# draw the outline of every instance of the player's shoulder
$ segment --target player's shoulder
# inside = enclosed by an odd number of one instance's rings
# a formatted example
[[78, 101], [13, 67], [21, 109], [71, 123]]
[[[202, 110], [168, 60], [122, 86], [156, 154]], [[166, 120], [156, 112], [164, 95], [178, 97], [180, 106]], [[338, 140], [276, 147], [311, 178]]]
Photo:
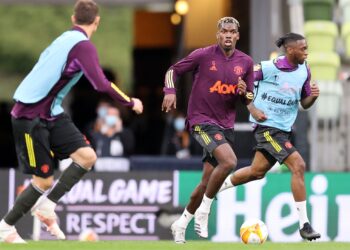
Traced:
[[253, 60], [251, 56], [237, 49], [235, 49], [235, 56], [238, 57], [242, 58], [242, 59], [250, 62], [253, 63]]
[[192, 53], [203, 55], [215, 53], [216, 47], [215, 45], [212, 45], [210, 46], [199, 48], [193, 51]]
[[214, 54], [215, 54], [215, 46], [206, 46], [208, 47], [204, 47], [193, 50], [189, 55], [192, 59], [201, 61], [203, 59], [210, 57]]
[[96, 48], [94, 44], [89, 40], [84, 40], [79, 42], [72, 48], [75, 49], [82, 50], [86, 52], [91, 51], [96, 51]]

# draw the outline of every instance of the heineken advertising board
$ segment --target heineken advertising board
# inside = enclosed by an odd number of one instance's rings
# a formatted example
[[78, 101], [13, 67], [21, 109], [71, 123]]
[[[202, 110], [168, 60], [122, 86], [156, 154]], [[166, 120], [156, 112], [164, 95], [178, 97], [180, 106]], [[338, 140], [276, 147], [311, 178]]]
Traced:
[[[239, 234], [239, 229], [244, 220], [251, 218], [258, 218], [265, 222], [269, 231], [269, 240], [279, 242], [296, 242], [301, 240], [298, 229], [298, 216], [292, 194], [290, 190], [291, 176], [289, 173], [272, 173], [267, 175], [264, 179], [226, 190], [217, 195], [217, 199], [213, 204], [209, 221], [209, 238], [214, 241], [240, 241]], [[350, 241], [350, 173], [322, 173], [316, 174], [308, 173], [304, 176], [308, 196], [307, 200], [308, 204], [308, 215], [313, 227], [322, 235], [321, 241]], [[179, 175], [180, 184], [179, 197], [179, 204], [183, 206], [187, 204], [191, 192], [199, 181], [201, 177], [201, 172], [181, 172]], [[189, 239], [196, 239], [197, 237], [194, 232], [192, 222], [186, 236]]]

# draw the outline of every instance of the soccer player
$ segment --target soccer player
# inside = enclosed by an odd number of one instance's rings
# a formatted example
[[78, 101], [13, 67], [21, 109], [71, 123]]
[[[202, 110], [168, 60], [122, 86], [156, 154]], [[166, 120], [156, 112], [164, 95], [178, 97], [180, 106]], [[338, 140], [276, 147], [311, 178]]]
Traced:
[[[19, 165], [24, 168], [24, 173], [33, 175], [31, 183], [17, 198], [13, 207], [3, 218], [0, 223], [0, 241], [12, 243], [26, 243], [19, 235], [14, 226], [17, 221], [32, 208], [32, 214], [40, 219], [46, 226], [50, 233], [60, 239], [65, 239], [65, 235], [60, 229], [56, 220], [55, 207], [60, 198], [74, 186], [91, 168], [96, 160], [96, 154], [80, 131], [75, 126], [69, 116], [65, 114], [61, 106], [62, 100], [82, 75], [86, 76], [97, 91], [104, 92], [122, 104], [131, 108], [139, 115], [143, 110], [142, 102], [138, 99], [129, 97], [120, 90], [113, 82], [109, 82], [104, 75], [99, 63], [96, 49], [89, 39], [98, 27], [100, 19], [98, 12], [98, 7], [93, 0], [79, 0], [75, 5], [72, 20], [74, 27], [70, 30], [65, 32], [54, 41], [49, 47], [44, 50], [35, 66], [18, 87], [14, 95], [15, 104], [11, 112], [12, 116], [13, 131], [15, 139]], [[64, 159], [70, 157], [74, 162], [63, 172], [57, 183], [49, 192], [47, 196], [38, 200], [44, 192], [52, 187], [54, 180], [53, 175], [56, 159]]]
[[295, 121], [297, 116], [299, 102], [304, 109], [311, 107], [319, 95], [319, 87], [315, 84], [310, 84], [311, 75], [309, 67], [306, 62], [307, 54], [307, 43], [304, 37], [298, 34], [292, 33], [288, 33], [277, 40], [276, 45], [284, 49], [285, 55], [270, 61], [262, 61], [255, 69], [255, 79], [257, 83], [255, 87], [255, 100], [247, 106], [251, 114], [250, 121], [256, 125], [254, 133], [257, 142], [255, 155], [251, 166], [240, 169], [228, 176], [220, 190], [221, 191], [233, 186], [240, 185], [255, 180], [263, 178], [268, 170], [278, 161], [287, 165], [290, 170], [292, 175], [291, 182], [291, 188], [299, 216], [300, 233], [301, 237], [310, 241], [315, 239], [320, 238], [320, 234], [314, 231], [308, 219], [306, 204], [306, 194], [304, 180], [305, 163], [298, 151], [290, 142], [291, 128]]
[[208, 217], [213, 199], [231, 170], [236, 167], [237, 159], [233, 149], [234, 124], [236, 113], [236, 102], [240, 100], [247, 104], [253, 99], [253, 82], [254, 78], [253, 67], [253, 59], [235, 48], [236, 43], [239, 39], [239, 23], [234, 17], [223, 17], [218, 22], [218, 30], [216, 34], [217, 44], [196, 50], [186, 57], [170, 67], [165, 76], [165, 85], [164, 90], [165, 94], [161, 109], [167, 112], [176, 107], [176, 92], [174, 84], [179, 76], [187, 72], [193, 72], [193, 85], [188, 106], [186, 125], [192, 135], [200, 144], [203, 148], [203, 173], [201, 181], [192, 193], [190, 201], [180, 218], [172, 224], [171, 229], [176, 243], [185, 243], [185, 231], [188, 224], [194, 216], [195, 222], [195, 231], [202, 238], [208, 238]]

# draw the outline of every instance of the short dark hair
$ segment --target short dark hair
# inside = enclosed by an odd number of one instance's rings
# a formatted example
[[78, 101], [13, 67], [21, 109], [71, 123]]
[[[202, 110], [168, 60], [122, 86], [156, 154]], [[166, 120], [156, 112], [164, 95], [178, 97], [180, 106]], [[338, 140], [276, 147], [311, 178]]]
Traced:
[[304, 40], [305, 38], [305, 37], [299, 34], [295, 33], [288, 33], [281, 37], [275, 42], [276, 46], [280, 48], [282, 46], [286, 47], [287, 44], [291, 42], [294, 42], [300, 40]]
[[236, 19], [232, 17], [222, 17], [222, 18], [218, 20], [217, 27], [220, 30], [222, 28], [223, 24], [228, 23], [236, 24], [238, 29], [240, 26], [240, 25], [237, 19]]
[[95, 19], [98, 15], [99, 9], [96, 3], [92, 0], [78, 0], [75, 5], [74, 8], [74, 14], [76, 22], [76, 24], [81, 25], [88, 25], [93, 23]]

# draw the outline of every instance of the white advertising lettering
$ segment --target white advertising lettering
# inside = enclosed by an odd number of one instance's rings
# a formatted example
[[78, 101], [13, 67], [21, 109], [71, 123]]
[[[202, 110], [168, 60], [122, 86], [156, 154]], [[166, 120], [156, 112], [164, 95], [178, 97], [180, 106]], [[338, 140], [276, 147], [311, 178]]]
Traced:
[[104, 185], [104, 181], [99, 179], [93, 180], [91, 179], [81, 180], [81, 181], [75, 185], [73, 189], [62, 198], [62, 203], [67, 204], [87, 203], [92, 204], [110, 203], [111, 204], [124, 204], [128, 203], [137, 204], [142, 204], [146, 203], [153, 204], [165, 204], [172, 201], [172, 181], [166, 180], [146, 180], [144, 179], [139, 181], [132, 179], [127, 180], [121, 179], [117, 179], [108, 185]]
[[66, 218], [66, 230], [68, 234], [78, 234], [83, 231], [89, 228], [94, 230], [98, 234], [153, 234], [155, 231], [155, 224], [156, 216], [152, 213], [100, 213], [94, 213], [88, 212], [86, 213], [67, 213]]

